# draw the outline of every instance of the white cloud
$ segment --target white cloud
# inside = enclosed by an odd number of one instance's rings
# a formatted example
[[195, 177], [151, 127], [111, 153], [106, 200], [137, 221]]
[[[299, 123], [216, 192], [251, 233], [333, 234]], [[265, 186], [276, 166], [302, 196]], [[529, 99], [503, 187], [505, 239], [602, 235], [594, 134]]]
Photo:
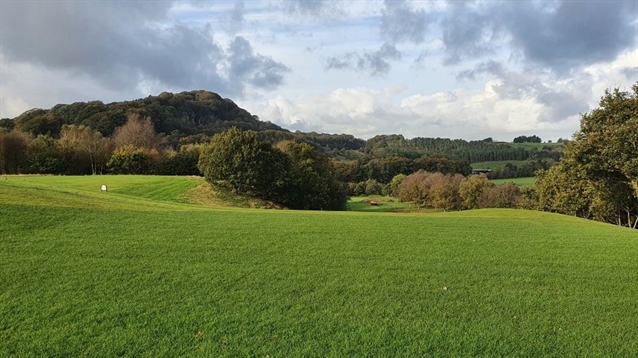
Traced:
[[[397, 98], [402, 92], [389, 88], [382, 91], [369, 88], [341, 88], [321, 94], [292, 97], [279, 96], [260, 104], [246, 104], [254, 111], [261, 113], [261, 118], [289, 128], [310, 131], [337, 133], [348, 133], [365, 138], [380, 134], [400, 133], [410, 137], [416, 136], [479, 139], [490, 137], [499, 140], [509, 140], [521, 134], [529, 135], [536, 134], [545, 139], [569, 138], [578, 129], [580, 114], [595, 108], [605, 88], [618, 87], [629, 89], [633, 83], [624, 73], [625, 69], [634, 67], [638, 60], [638, 50], [625, 54], [614, 62], [592, 66], [573, 78], [557, 80], [550, 76], [539, 76], [527, 84], [531, 89], [515, 97], [503, 92], [503, 87], [507, 88], [507, 81], [517, 80], [520, 74], [503, 73], [487, 81], [481, 90], [458, 89], [448, 92], [437, 92], [429, 94], [416, 94], [401, 98]], [[575, 111], [571, 106], [575, 103], [583, 111]]]
[[[138, 98], [162, 92], [203, 89], [226, 95], [264, 120], [269, 120], [291, 129], [353, 134], [362, 137], [393, 133], [413, 136], [510, 139], [519, 134], [536, 134], [545, 139], [568, 137], [578, 129], [579, 114], [596, 107], [605, 89], [617, 87], [628, 91], [638, 80], [638, 22], [629, 20], [633, 2], [590, 3], [579, 6], [571, 1], [521, 2], [418, 0], [395, 1], [369, 0], [346, 2], [333, 0], [309, 1], [293, 0], [130, 2], [85, 2], [70, 0], [60, 4], [10, 1], [0, 3], [0, 117], [13, 117], [33, 107], [49, 108], [57, 103], [98, 100], [106, 102]], [[573, 9], [583, 16], [558, 16]], [[602, 36], [621, 32], [627, 37]]]

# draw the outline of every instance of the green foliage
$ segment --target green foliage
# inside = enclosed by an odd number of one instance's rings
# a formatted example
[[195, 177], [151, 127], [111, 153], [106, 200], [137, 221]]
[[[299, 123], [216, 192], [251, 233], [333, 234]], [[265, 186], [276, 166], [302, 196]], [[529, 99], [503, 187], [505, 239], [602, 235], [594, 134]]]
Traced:
[[479, 202], [484, 191], [493, 186], [484, 174], [472, 175], [462, 180], [459, 186], [459, 195], [462, 200], [462, 206], [466, 209], [476, 209], [480, 207]]
[[[561, 215], [531, 211], [496, 209], [424, 214], [276, 211], [217, 208], [213, 209], [176, 202], [202, 179], [133, 176], [17, 177], [0, 182], [0, 275], [1, 299], [0, 356], [194, 356], [329, 357], [374, 356], [385, 357], [446, 355], [463, 357], [470, 356], [572, 357], [598, 355], [633, 356], [638, 346], [638, 313], [634, 298], [638, 296], [637, 232]], [[99, 193], [100, 183], [109, 183], [109, 193]]]
[[[633, 88], [633, 93], [622, 92], [616, 89], [612, 92], [606, 91], [605, 95], [600, 102], [600, 107], [582, 116], [581, 128], [568, 148], [575, 161], [582, 166], [590, 178], [614, 179], [634, 185], [638, 182], [638, 82]], [[638, 196], [638, 189], [635, 194]]]
[[109, 171], [114, 174], [145, 174], [152, 173], [157, 152], [146, 148], [138, 148], [132, 145], [127, 145], [115, 149], [106, 165]]
[[7, 118], [1, 118], [0, 121], [0, 131], [4, 131], [8, 132], [14, 129], [15, 125], [15, 121], [13, 119]]
[[15, 118], [16, 126], [21, 130], [35, 135], [44, 134], [58, 135], [63, 124], [84, 125], [100, 132], [105, 136], [111, 136], [114, 132], [115, 128], [123, 125], [130, 114], [137, 115], [143, 118], [150, 117], [157, 133], [170, 133], [176, 130], [188, 134], [206, 133], [211, 134], [218, 133], [234, 126], [246, 130], [264, 130], [268, 129], [281, 130], [281, 128], [269, 122], [262, 122], [245, 110], [240, 108], [229, 99], [224, 99], [215, 93], [204, 91], [192, 91], [175, 94], [164, 92], [158, 96], [150, 96], [143, 99], [105, 104], [99, 101], [85, 102], [78, 102], [71, 104], [59, 104], [49, 110], [37, 109], [26, 112]]
[[385, 186], [383, 190], [383, 194], [388, 196], [397, 197], [398, 195], [398, 188], [402, 181], [405, 179], [406, 175], [404, 174], [399, 174], [395, 176], [394, 176], [390, 182]]
[[256, 132], [250, 131], [243, 132], [235, 127], [225, 132], [214, 136], [209, 144], [203, 147], [199, 159], [198, 167], [208, 182], [217, 188], [228, 189], [239, 194], [250, 195], [277, 203], [293, 209], [334, 210], [345, 210], [347, 198], [342, 184], [336, 180], [331, 161], [308, 144], [285, 141], [274, 147], [270, 144], [259, 140]]
[[67, 163], [65, 160], [64, 155], [59, 145], [59, 142], [48, 136], [40, 135], [28, 143], [27, 153], [25, 160], [25, 173], [56, 174], [65, 172], [67, 167]]
[[170, 151], [163, 154], [158, 165], [158, 171], [164, 175], [201, 175], [198, 165], [200, 149], [200, 145], [186, 145], [181, 147], [179, 151]]
[[513, 143], [540, 143], [542, 142], [541, 138], [535, 135], [530, 136], [526, 136], [522, 135], [524, 136], [519, 136], [513, 139]]
[[580, 130], [566, 146], [564, 159], [557, 165], [538, 175], [537, 184], [539, 207], [544, 210], [562, 213], [636, 228], [638, 224], [638, 83], [631, 94], [616, 90], [612, 92], [607, 91], [600, 102], [600, 107], [582, 116]]
[[24, 160], [26, 158], [29, 139], [27, 135], [16, 130], [9, 132], [0, 132], [0, 172], [4, 174], [20, 174], [25, 165]]
[[255, 131], [242, 131], [237, 128], [232, 128], [225, 132], [215, 135], [207, 145], [203, 146], [199, 158], [198, 167], [208, 182], [217, 187], [229, 189], [238, 194], [248, 194], [263, 198], [269, 198], [271, 194], [280, 190], [284, 186], [282, 171], [288, 165], [286, 156], [273, 148], [270, 144], [260, 141]]
[[318, 152], [311, 146], [305, 143], [297, 143], [289, 141], [278, 142], [277, 148], [288, 157], [290, 168], [282, 168], [282, 173], [287, 173], [283, 180], [285, 184], [282, 189], [273, 200], [293, 209], [328, 210], [345, 210], [347, 198], [343, 185], [335, 179], [333, 164], [326, 156]]
[[368, 179], [365, 183], [365, 195], [381, 195], [383, 190], [383, 185], [380, 184], [380, 183], [373, 179]]

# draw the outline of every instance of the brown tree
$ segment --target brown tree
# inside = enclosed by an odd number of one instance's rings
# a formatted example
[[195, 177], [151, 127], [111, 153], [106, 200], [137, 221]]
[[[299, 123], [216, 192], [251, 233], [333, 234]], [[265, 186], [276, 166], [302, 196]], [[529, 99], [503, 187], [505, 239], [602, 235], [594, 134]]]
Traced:
[[149, 117], [142, 119], [138, 114], [130, 114], [125, 124], [115, 129], [113, 136], [113, 142], [116, 147], [120, 147], [128, 145], [132, 145], [138, 148], [145, 148], [149, 149], [156, 148], [159, 143], [159, 138]]
[[112, 143], [109, 138], [104, 138], [100, 133], [85, 126], [66, 125], [62, 127], [60, 135], [60, 143], [71, 159], [79, 168], [89, 165], [92, 174], [102, 174], [113, 149]]

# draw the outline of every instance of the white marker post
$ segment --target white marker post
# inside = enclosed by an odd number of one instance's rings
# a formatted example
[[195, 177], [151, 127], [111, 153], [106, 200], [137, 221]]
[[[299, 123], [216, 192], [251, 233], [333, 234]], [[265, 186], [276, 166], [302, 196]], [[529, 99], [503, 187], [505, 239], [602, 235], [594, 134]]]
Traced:
[[106, 192], [107, 190], [107, 185], [103, 185], [105, 184], [101, 185], [101, 190], [102, 192]]

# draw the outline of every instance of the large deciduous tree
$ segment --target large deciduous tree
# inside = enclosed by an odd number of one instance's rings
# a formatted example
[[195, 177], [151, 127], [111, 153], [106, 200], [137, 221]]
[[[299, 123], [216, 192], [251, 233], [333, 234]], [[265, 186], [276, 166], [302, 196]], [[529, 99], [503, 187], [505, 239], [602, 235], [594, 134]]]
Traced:
[[[286, 183], [279, 195], [282, 199], [281, 203], [291, 208], [296, 209], [331, 210], [345, 210], [347, 198], [343, 186], [336, 178], [333, 165], [329, 158], [316, 150], [309, 144], [290, 141], [282, 141], [275, 147], [288, 157], [290, 167], [284, 171], [286, 177], [281, 180]], [[293, 192], [295, 198], [290, 197]]]
[[132, 145], [138, 148], [146, 148], [151, 149], [156, 147], [159, 142], [159, 139], [150, 118], [142, 118], [136, 114], [130, 114], [127, 119], [127, 122], [122, 126], [116, 128], [112, 138], [116, 147], [120, 147], [128, 145]]
[[287, 165], [287, 157], [280, 151], [274, 149], [270, 144], [260, 141], [255, 131], [242, 131], [234, 127], [225, 132], [215, 135], [207, 145], [203, 146], [199, 159], [198, 167], [208, 182], [215, 186], [228, 189], [239, 194], [253, 195], [261, 198], [268, 199], [272, 192], [278, 192], [284, 184], [281, 173], [286, 171]]
[[575, 134], [573, 140], [566, 145], [564, 158], [555, 166], [538, 174], [537, 185], [539, 207], [543, 210], [552, 211], [636, 228], [638, 224], [638, 83], [632, 87], [633, 92], [607, 91], [600, 102], [600, 107], [582, 116], [580, 131]]

